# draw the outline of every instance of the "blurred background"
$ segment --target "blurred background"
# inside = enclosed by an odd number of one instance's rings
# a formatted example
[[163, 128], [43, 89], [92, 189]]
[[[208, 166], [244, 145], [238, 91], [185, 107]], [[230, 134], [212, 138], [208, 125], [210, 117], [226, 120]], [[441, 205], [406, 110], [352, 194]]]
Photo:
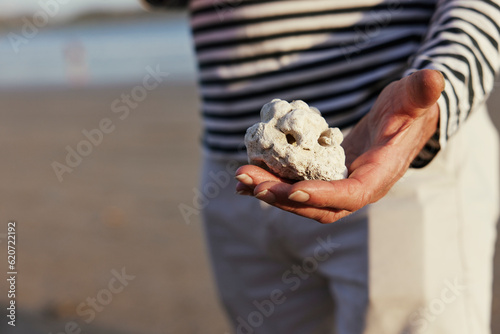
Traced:
[[[0, 280], [1, 333], [108, 333], [183, 333], [230, 333], [229, 328], [216, 298], [195, 197], [200, 159], [198, 104], [195, 67], [186, 13], [180, 9], [163, 12], [145, 12], [137, 0], [75, 0], [71, 1], [43, 0], [0, 1], [0, 180], [0, 268], [6, 273], [7, 221], [17, 221], [17, 255], [16, 328], [8, 326], [4, 313], [8, 302], [6, 280]], [[493, 313], [493, 333], [500, 333], [500, 260], [496, 256]], [[494, 93], [489, 103], [495, 125], [500, 126], [500, 94]], [[187, 215], [181, 208], [191, 207]]]
[[[15, 329], [7, 325], [5, 314], [8, 301], [6, 279], [0, 280], [0, 333], [77, 333], [79, 328], [84, 333], [227, 333], [229, 329], [216, 299], [198, 214], [194, 213], [186, 220], [179, 209], [181, 202], [192, 207], [198, 180], [200, 128], [195, 68], [186, 13], [182, 11], [145, 12], [137, 0], [97, 1], [84, 0], [62, 1], [0, 1], [0, 156], [0, 223], [0, 268], [6, 273], [6, 231], [9, 219], [17, 221], [17, 325]], [[101, 132], [101, 122], [107, 119], [110, 123]], [[83, 131], [93, 138], [92, 146]]]

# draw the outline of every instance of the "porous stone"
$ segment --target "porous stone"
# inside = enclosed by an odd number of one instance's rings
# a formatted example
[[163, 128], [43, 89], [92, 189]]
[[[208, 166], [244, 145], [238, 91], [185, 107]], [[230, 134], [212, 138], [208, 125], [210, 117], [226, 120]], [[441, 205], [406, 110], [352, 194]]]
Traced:
[[330, 181], [347, 178], [347, 169], [345, 165], [345, 154], [343, 149], [340, 145], [344, 137], [338, 128], [330, 128], [318, 109], [308, 106], [305, 102], [298, 100], [290, 103], [279, 99], [275, 99], [264, 105], [260, 112], [261, 122], [255, 124], [247, 129], [245, 137], [249, 163], [267, 169], [284, 178], [296, 180], [308, 180], [317, 179]]

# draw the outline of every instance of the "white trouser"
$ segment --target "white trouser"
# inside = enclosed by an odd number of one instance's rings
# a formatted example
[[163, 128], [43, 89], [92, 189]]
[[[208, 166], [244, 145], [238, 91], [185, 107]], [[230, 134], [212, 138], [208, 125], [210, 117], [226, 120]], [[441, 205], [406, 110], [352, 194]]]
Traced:
[[370, 306], [366, 333], [372, 334], [405, 332], [410, 333], [432, 333], [477, 334], [490, 333], [490, 318], [493, 258], [498, 212], [498, 137], [485, 108], [474, 113], [429, 166], [421, 170], [410, 170], [384, 198], [369, 208], [370, 229], [369, 248]]
[[[363, 209], [336, 223], [324, 225], [277, 209], [250, 197], [235, 195], [235, 180], [223, 187], [210, 200], [204, 210], [205, 229], [220, 296], [237, 333], [301, 334], [308, 333], [331, 333], [335, 329], [338, 334], [377, 334], [422, 333], [489, 334], [493, 257], [496, 219], [498, 212], [498, 137], [484, 109], [473, 114], [430, 165], [421, 170], [409, 170], [384, 199]], [[234, 162], [214, 159], [206, 156], [204, 166], [201, 189], [208, 189], [220, 173], [232, 174]]]

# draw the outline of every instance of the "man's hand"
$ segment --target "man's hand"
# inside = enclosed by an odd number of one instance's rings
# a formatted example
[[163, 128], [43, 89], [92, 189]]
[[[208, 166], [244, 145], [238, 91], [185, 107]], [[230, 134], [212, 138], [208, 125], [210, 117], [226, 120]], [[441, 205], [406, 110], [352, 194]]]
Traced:
[[383, 197], [408, 169], [410, 164], [437, 129], [439, 117], [439, 108], [436, 102], [444, 88], [445, 82], [441, 72], [430, 70], [422, 70], [388, 85], [381, 93], [369, 113], [359, 121], [343, 142], [349, 174], [348, 179], [328, 182], [317, 180], [295, 182], [280, 178], [256, 166], [246, 165], [239, 168], [236, 173], [236, 177], [239, 182], [236, 189], [240, 194], [251, 195], [281, 209], [325, 223], [331, 223]]

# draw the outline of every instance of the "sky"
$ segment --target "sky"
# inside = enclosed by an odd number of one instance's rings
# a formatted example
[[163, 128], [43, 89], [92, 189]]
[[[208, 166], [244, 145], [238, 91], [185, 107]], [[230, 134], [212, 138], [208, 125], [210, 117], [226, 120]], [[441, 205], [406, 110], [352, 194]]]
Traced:
[[43, 8], [51, 8], [48, 10], [57, 10], [58, 17], [65, 18], [90, 10], [103, 9], [122, 10], [141, 8], [139, 0], [0, 0], [0, 16], [17, 16], [23, 14], [34, 14], [39, 11], [47, 11]]

